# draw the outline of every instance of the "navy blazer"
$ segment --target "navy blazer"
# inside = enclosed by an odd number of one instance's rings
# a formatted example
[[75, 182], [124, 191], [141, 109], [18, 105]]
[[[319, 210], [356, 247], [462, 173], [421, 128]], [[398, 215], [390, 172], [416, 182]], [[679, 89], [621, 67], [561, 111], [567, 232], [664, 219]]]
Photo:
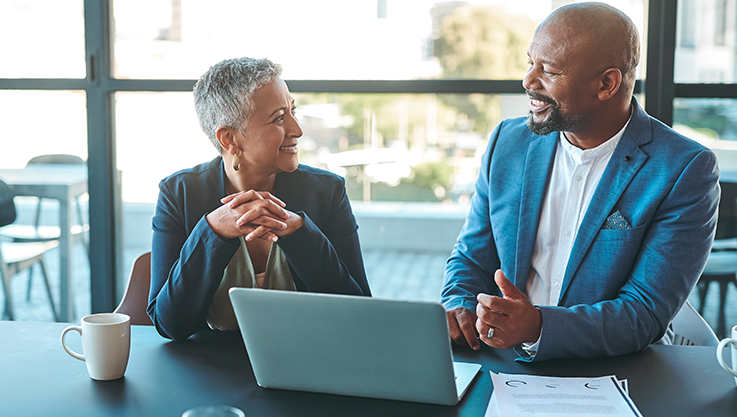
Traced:
[[[646, 114], [633, 97], [633, 115], [601, 178], [578, 231], [565, 272], [557, 306], [540, 306], [543, 330], [535, 360], [559, 357], [588, 357], [617, 355], [641, 350], [664, 336], [672, 319], [692, 291], [706, 262], [715, 231], [719, 196], [719, 173], [714, 152], [680, 135]], [[503, 121], [493, 132], [482, 163], [469, 215], [447, 264], [442, 300], [447, 309], [461, 306], [475, 311], [477, 293], [500, 294], [492, 277], [499, 267], [515, 286], [525, 293], [543, 202], [553, 164], [559, 131], [543, 137], [535, 135], [527, 128], [524, 118]], [[621, 215], [631, 227], [611, 228], [606, 219]]]
[[[206, 319], [213, 297], [223, 277], [224, 271], [240, 244], [238, 239], [226, 240], [216, 236], [204, 216], [222, 205], [220, 201], [225, 195], [225, 172], [221, 158], [217, 157], [210, 162], [177, 172], [161, 181], [160, 192], [152, 224], [153, 229], [151, 279], [148, 313], [161, 335], [176, 340], [184, 340], [199, 330], [207, 328]], [[304, 217], [304, 225], [289, 236], [280, 238], [277, 243], [285, 255], [296, 287], [300, 291], [362, 295], [371, 296], [365, 273], [355, 221], [346, 192], [343, 178], [329, 172], [301, 165], [294, 172], [277, 174], [272, 193], [287, 204], [285, 208]]]

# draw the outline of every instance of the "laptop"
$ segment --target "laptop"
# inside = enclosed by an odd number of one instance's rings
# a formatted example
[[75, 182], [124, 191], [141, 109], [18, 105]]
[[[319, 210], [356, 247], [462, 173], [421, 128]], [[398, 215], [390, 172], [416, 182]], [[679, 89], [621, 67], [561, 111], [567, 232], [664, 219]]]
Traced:
[[444, 308], [438, 303], [390, 300], [365, 297], [243, 288], [230, 288], [229, 294], [257, 383], [261, 387], [448, 405], [457, 404], [480, 369], [480, 364], [453, 362], [448, 326]]

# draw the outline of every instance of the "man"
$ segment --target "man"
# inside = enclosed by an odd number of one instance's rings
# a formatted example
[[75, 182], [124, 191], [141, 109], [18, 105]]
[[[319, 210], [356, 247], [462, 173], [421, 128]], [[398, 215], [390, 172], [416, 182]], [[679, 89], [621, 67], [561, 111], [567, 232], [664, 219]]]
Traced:
[[446, 308], [452, 340], [479, 350], [479, 341], [500, 349], [515, 347], [523, 362], [559, 357], [587, 357], [617, 355], [640, 350], [654, 342], [669, 343], [672, 333], [668, 325], [691, 292], [706, 262], [714, 234], [719, 195], [717, 159], [711, 151], [682, 136], [646, 114], [632, 95], [640, 52], [637, 30], [631, 20], [617, 9], [601, 3], [582, 3], [558, 8], [537, 28], [528, 51], [529, 69], [522, 83], [530, 99], [529, 117], [502, 121], [492, 134], [483, 159], [469, 215], [446, 268], [442, 300]]

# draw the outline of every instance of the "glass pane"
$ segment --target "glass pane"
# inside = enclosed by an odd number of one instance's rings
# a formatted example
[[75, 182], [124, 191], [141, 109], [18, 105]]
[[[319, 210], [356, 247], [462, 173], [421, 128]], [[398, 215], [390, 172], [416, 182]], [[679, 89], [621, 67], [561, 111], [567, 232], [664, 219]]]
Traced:
[[0, 45], [0, 78], [85, 78], [85, 52], [83, 0], [0, 0], [0, 38], [4, 40]]
[[[214, 63], [236, 56], [266, 57], [283, 65], [286, 79], [522, 79], [527, 67], [526, 51], [535, 28], [550, 11], [570, 1], [533, 0], [527, 1], [511, 0], [455, 2], [438, 2], [434, 0], [317, 0], [308, 2], [297, 0], [280, 2], [276, 13], [272, 3], [223, 0], [215, 2], [199, 0], [126, 0], [113, 3], [116, 25], [115, 58], [116, 78], [171, 78], [196, 79]], [[645, 0], [620, 1], [611, 2], [633, 18], [644, 40]]]
[[160, 180], [179, 170], [208, 161], [217, 156], [217, 152], [199, 126], [193, 104], [192, 93], [140, 93], [118, 92], [115, 96], [116, 101], [115, 114], [116, 122], [117, 166], [121, 174], [123, 215], [123, 258], [121, 268], [126, 274], [117, 278], [118, 294], [123, 293], [134, 260], [140, 255], [151, 250], [151, 221], [158, 195]]
[[[412, 214], [412, 221], [420, 221], [426, 217], [454, 230], [434, 232], [432, 251], [440, 252], [444, 263], [462, 225], [489, 133], [502, 118], [522, 116], [529, 110], [526, 95], [304, 94], [294, 94], [298, 104], [297, 113], [304, 133], [299, 142], [301, 163], [333, 171], [345, 177], [350, 198], [359, 223], [364, 251], [386, 250], [391, 230], [384, 230], [388, 218], [376, 219], [376, 202], [390, 202], [385, 211], [394, 212], [398, 204]], [[122, 171], [124, 223], [124, 270], [129, 271], [134, 258], [151, 249], [151, 222], [158, 193], [158, 181], [175, 172], [207, 161], [218, 154], [199, 127], [190, 93], [139, 93], [121, 92], [116, 95], [116, 108], [118, 168]], [[423, 299], [436, 299], [442, 280], [442, 267], [436, 271], [437, 291], [423, 292]], [[391, 238], [391, 244], [400, 245], [399, 238]], [[402, 221], [402, 227], [409, 227], [407, 221]], [[410, 297], [393, 293], [392, 297]]]
[[217, 156], [217, 152], [200, 128], [195, 112], [191, 93], [140, 93], [116, 92], [117, 166], [122, 176], [122, 203], [155, 203], [158, 195], [158, 184], [161, 179], [179, 170], [205, 162]]
[[737, 181], [737, 99], [675, 99], [674, 104], [674, 129], [682, 134], [703, 144], [714, 150], [717, 156], [722, 176], [728, 175]]
[[678, 5], [678, 11], [677, 34], [675, 56], [675, 73], [674, 78], [676, 83], [734, 83], [737, 78], [737, 55], [735, 30], [737, 21], [737, 16], [734, 3], [723, 0], [706, 1], [694, 0], [679, 0]]
[[733, 145], [737, 145], [737, 99], [686, 99], [680, 98], [674, 100], [674, 128], [692, 139], [704, 142], [715, 141], [730, 141]]
[[[13, 200], [17, 214], [15, 221], [0, 228], [0, 239], [4, 245], [22, 246], [28, 241], [51, 241], [51, 248], [46, 248], [43, 256], [55, 306], [64, 322], [90, 313], [90, 281], [87, 245], [88, 240], [87, 149], [86, 97], [83, 91], [16, 91], [0, 91], [0, 114], [5, 115], [4, 123], [0, 123], [0, 136], [3, 150], [0, 154], [0, 179], [12, 186], [16, 196]], [[10, 281], [15, 320], [48, 321], [54, 320], [40, 268], [35, 267], [19, 272]], [[62, 233], [60, 227], [65, 219], [69, 221], [69, 233]], [[7, 295], [0, 290], [0, 305]], [[61, 288], [70, 288], [68, 293]], [[64, 301], [73, 298], [71, 303]]]

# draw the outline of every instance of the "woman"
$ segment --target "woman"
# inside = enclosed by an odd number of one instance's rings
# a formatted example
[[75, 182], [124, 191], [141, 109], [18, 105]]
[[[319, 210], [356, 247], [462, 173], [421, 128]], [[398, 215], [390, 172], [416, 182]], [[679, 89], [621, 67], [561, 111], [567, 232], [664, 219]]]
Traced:
[[347, 197], [343, 178], [328, 172], [298, 164], [297, 143], [302, 131], [296, 118], [294, 100], [280, 76], [281, 67], [265, 59], [240, 58], [220, 62], [209, 69], [194, 86], [195, 106], [201, 126], [221, 155], [210, 162], [178, 172], [161, 181], [153, 226], [151, 286], [148, 313], [161, 335], [182, 341], [201, 329], [238, 330], [227, 291], [232, 286], [363, 295], [370, 296], [361, 255], [356, 223]]

